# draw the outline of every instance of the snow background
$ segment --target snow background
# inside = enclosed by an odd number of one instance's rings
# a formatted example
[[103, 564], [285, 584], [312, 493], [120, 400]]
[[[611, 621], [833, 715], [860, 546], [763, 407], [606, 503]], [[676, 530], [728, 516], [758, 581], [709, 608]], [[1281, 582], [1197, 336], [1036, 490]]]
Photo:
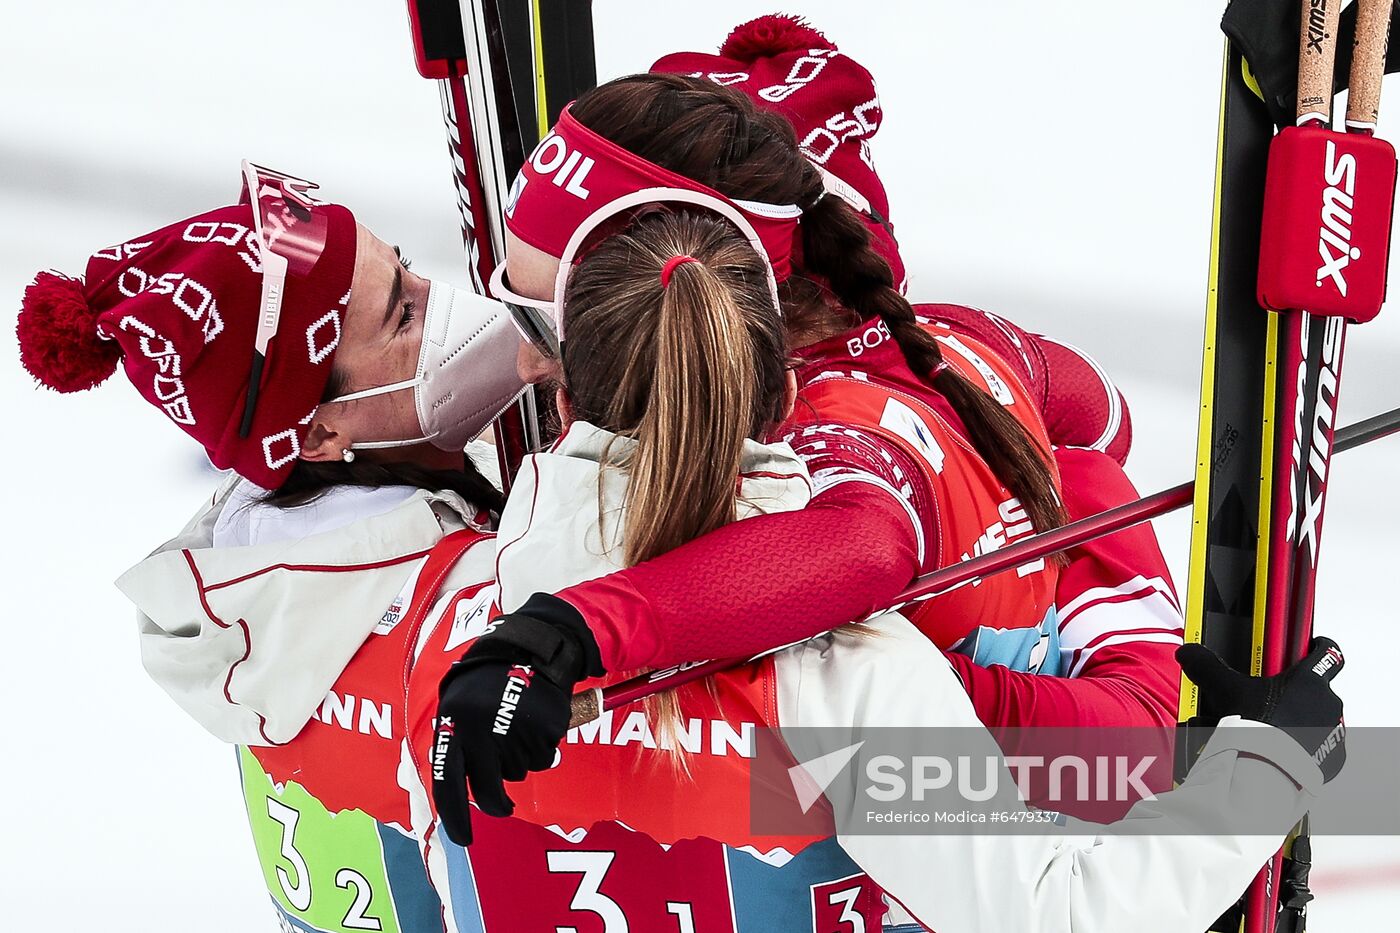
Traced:
[[[809, 1], [795, 6], [877, 75], [887, 120], [874, 145], [913, 280], [912, 296], [984, 306], [1093, 351], [1126, 390], [1136, 426], [1131, 473], [1145, 492], [1192, 475], [1220, 60], [1219, 3], [1145, 4], [1087, 0], [1071, 5], [1009, 0], [988, 4]], [[17, 928], [238, 931], [274, 929], [247, 830], [232, 753], [187, 721], [140, 670], [129, 607], [109, 582], [183, 524], [215, 482], [183, 436], [118, 378], [81, 398], [39, 392], [18, 365], [8, 315], [0, 337], [0, 403], [18, 425], [0, 489], [0, 550], [15, 628], [0, 658], [0, 703], [9, 724], [1, 788], [10, 803], [0, 861], [8, 918]], [[435, 87], [415, 75], [403, 3], [359, 0], [245, 0], [237, 5], [146, 0], [84, 0], [59, 4], [6, 4], [0, 18], [0, 290], [13, 309], [35, 269], [81, 272], [89, 252], [237, 197], [241, 157], [313, 178], [431, 276], [466, 281]], [[1380, 589], [1398, 552], [1391, 533], [1400, 511], [1388, 490], [1400, 451], [1392, 440], [1337, 460], [1319, 594], [1319, 627], [1340, 640], [1350, 661], [1340, 685], [1352, 724], [1400, 724], [1390, 702], [1395, 606]], [[772, 0], [691, 4], [596, 0], [600, 78], [641, 70], [666, 51], [715, 48], [733, 24], [772, 10]], [[1316, 844], [1314, 931], [1342, 931], [1393, 916], [1400, 907], [1400, 839], [1326, 838]], [[1400, 315], [1393, 313], [1352, 334], [1341, 413], [1344, 424], [1393, 406]], [[1178, 581], [1184, 580], [1190, 517], [1183, 512], [1157, 524]], [[1382, 117], [1381, 135], [1400, 136], [1400, 119]]]

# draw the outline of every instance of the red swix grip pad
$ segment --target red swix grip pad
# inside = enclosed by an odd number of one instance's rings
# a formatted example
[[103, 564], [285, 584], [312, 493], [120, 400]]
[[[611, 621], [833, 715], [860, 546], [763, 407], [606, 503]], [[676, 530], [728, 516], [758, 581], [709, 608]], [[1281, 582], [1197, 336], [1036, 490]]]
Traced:
[[1385, 298], [1390, 236], [1397, 168], [1395, 151], [1389, 143], [1366, 134], [1345, 134], [1317, 127], [1285, 127], [1272, 142], [1267, 170], [1258, 289], [1259, 304], [1273, 310], [1295, 309], [1362, 322], [1375, 318]]

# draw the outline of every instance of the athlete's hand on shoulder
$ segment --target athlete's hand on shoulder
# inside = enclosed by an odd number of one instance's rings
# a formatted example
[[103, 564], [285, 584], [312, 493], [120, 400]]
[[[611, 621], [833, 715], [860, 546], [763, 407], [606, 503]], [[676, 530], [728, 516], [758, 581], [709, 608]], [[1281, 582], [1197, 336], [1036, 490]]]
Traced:
[[1177, 657], [1186, 676], [1198, 686], [1201, 718], [1210, 726], [1231, 714], [1278, 727], [1294, 738], [1317, 762], [1327, 782], [1340, 771], [1345, 761], [1343, 704], [1330, 685], [1345, 660], [1337, 644], [1326, 637], [1313, 638], [1308, 655], [1281, 673], [1270, 677], [1254, 677], [1229, 668], [1217, 654], [1200, 644], [1186, 644], [1177, 650]]
[[571, 698], [578, 681], [604, 673], [597, 645], [581, 614], [564, 600], [548, 594], [535, 594], [518, 611], [499, 617], [449, 671], [440, 684], [435, 744], [431, 752], [434, 801], [444, 829], [450, 839], [463, 846], [472, 842], [467, 788], [482, 811], [491, 816], [509, 816], [515, 809], [503, 782], [523, 780], [528, 771], [546, 770], [554, 764], [558, 747], [568, 728]]

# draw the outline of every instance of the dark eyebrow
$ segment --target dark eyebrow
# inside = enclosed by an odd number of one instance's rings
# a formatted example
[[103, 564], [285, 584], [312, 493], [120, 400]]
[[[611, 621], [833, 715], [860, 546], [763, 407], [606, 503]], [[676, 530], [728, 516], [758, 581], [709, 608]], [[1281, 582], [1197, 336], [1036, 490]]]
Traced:
[[393, 281], [385, 311], [383, 326], [388, 327], [400, 302], [402, 294], [402, 266], [396, 266]]

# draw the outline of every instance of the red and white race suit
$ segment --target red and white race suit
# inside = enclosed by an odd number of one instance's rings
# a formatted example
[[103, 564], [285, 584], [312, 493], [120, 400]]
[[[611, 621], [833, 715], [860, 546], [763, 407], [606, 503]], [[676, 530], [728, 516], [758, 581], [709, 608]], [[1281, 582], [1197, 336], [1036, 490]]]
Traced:
[[[820, 490], [855, 481], [880, 486], [904, 503], [915, 530], [921, 571], [928, 571], [987, 553], [1032, 535], [1036, 531], [1024, 508], [979, 456], [951, 404], [912, 373], [883, 322], [875, 322], [803, 350], [811, 361], [799, 370], [800, 394], [788, 428], [790, 442], [806, 461]], [[917, 603], [905, 612], [941, 648], [955, 648], [970, 637], [980, 642], [978, 660], [1023, 670], [1057, 672], [1052, 612], [1059, 565], [1042, 560]], [[1011, 368], [977, 340], [932, 327], [948, 366], [1008, 410], [1043, 451], [1051, 448], [1038, 410]]]

